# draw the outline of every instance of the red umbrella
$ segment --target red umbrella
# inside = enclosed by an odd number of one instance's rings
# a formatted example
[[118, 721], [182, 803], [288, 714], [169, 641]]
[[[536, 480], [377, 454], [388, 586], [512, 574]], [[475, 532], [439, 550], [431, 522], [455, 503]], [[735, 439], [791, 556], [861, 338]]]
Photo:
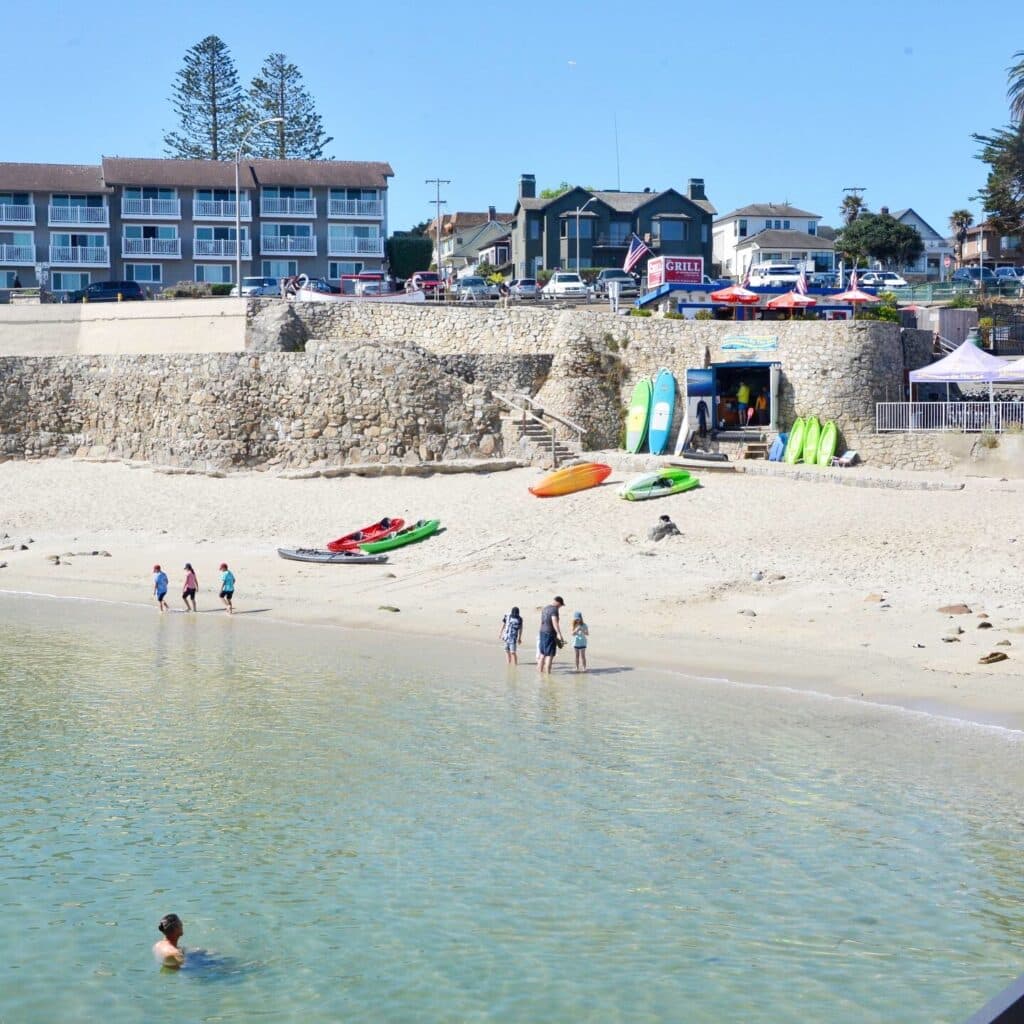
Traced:
[[873, 303], [881, 301], [878, 297], [865, 292], [855, 287], [853, 287], [843, 292], [830, 296], [830, 300], [840, 302], [848, 303], [855, 306], [860, 303]]
[[740, 285], [732, 285], [709, 294], [713, 302], [721, 302], [732, 304], [752, 305], [759, 302], [761, 296]]
[[794, 290], [769, 300], [767, 304], [768, 308], [775, 309], [789, 309], [789, 310], [806, 308], [817, 304], [817, 300], [810, 296], [798, 292]]

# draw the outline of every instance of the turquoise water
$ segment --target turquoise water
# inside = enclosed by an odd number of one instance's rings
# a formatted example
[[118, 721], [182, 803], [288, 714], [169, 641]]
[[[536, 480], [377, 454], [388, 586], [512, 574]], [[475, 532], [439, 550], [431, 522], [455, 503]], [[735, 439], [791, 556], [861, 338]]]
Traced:
[[[116, 607], [0, 600], [0, 1022], [59, 1021], [487, 1021], [961, 1021], [1024, 967], [1022, 744], [1015, 735], [845, 702], [634, 671], [537, 679], [529, 667], [507, 676], [500, 651], [275, 625], [255, 616], [164, 616]], [[161, 972], [150, 956], [157, 919], [171, 909], [185, 919], [185, 945], [204, 950], [183, 973]]]

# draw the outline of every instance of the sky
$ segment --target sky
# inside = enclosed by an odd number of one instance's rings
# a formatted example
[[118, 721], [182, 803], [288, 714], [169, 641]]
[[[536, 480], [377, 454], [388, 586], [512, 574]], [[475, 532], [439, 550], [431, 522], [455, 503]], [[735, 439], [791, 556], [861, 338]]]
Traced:
[[601, 188], [685, 190], [689, 177], [704, 178], [708, 197], [722, 213], [753, 202], [790, 202], [836, 224], [844, 188], [861, 187], [869, 209], [912, 207], [943, 234], [953, 208], [980, 210], [972, 197], [985, 179], [971, 135], [1007, 122], [1006, 69], [1024, 45], [1024, 3], [982, 0], [969, 7], [947, 0], [860, 0], [856, 3], [769, 4], [738, 0], [712, 6], [679, 0], [635, 6], [618, 0], [517, 0], [496, 6], [393, 1], [384, 5], [307, 0], [298, 6], [182, 0], [171, 6], [117, 5], [101, 17], [67, 17], [67, 4], [41, 0], [33, 9], [32, 30], [4, 50], [5, 80], [21, 84], [5, 106], [0, 160], [96, 164], [101, 156], [162, 156], [164, 133], [176, 127], [169, 97], [186, 49], [210, 33], [224, 39], [246, 84], [269, 52], [280, 51], [300, 67], [333, 141], [327, 152], [338, 159], [389, 161], [395, 172], [389, 192], [389, 228], [401, 230], [434, 215], [432, 178], [451, 179], [441, 190], [446, 210], [512, 210], [521, 173], [534, 173], [539, 189], [563, 181]]

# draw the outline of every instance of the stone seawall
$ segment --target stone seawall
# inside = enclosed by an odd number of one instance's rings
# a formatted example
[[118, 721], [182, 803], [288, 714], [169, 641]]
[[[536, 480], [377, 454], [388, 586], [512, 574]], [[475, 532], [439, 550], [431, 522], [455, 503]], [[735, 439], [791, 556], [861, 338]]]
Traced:
[[500, 451], [500, 409], [484, 388], [447, 372], [436, 358], [411, 344], [363, 345], [340, 347], [310, 345], [305, 353], [226, 354], [202, 356], [0, 358], [0, 459], [74, 455], [145, 460], [162, 465], [217, 470], [246, 467], [296, 468], [390, 462], [412, 463], [496, 455]]

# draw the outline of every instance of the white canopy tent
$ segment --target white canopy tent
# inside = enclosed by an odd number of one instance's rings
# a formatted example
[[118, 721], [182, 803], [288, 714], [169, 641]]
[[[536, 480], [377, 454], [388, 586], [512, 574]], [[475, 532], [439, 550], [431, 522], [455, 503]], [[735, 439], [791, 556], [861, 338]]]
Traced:
[[911, 386], [922, 383], [946, 383], [946, 402], [949, 402], [949, 383], [987, 383], [989, 387], [989, 408], [990, 422], [994, 422], [995, 417], [993, 387], [993, 381], [998, 379], [1005, 366], [1003, 361], [979, 348], [973, 341], [967, 340], [946, 357], [925, 367], [909, 372]]
[[997, 376], [997, 380], [1004, 382], [1024, 382], [1024, 357], [1003, 365]]

